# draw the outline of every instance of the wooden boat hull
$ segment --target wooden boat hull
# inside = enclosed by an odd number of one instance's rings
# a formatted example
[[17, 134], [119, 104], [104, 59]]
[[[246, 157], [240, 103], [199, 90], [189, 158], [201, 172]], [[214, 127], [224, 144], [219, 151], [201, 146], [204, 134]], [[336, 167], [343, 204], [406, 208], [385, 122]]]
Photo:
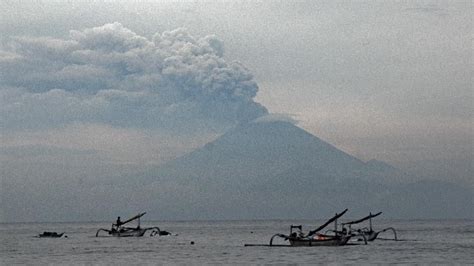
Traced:
[[390, 230], [391, 231], [392, 231], [394, 236], [393, 240], [397, 240], [397, 234], [395, 229], [391, 227], [389, 227], [377, 232], [375, 231], [367, 231], [357, 232], [360, 234], [356, 237], [361, 240], [366, 239], [366, 241], [373, 241], [377, 239], [380, 233], [382, 233]]
[[115, 237], [142, 237], [145, 233], [148, 230], [144, 229], [133, 229], [135, 230], [117, 231], [111, 232], [110, 234]]
[[367, 241], [373, 241], [377, 238], [378, 234], [378, 232], [375, 232], [374, 231], [365, 233], [364, 234]]
[[37, 236], [40, 238], [60, 238], [65, 234], [63, 233], [59, 234], [55, 233], [48, 233], [44, 232], [46, 233], [40, 234]]
[[307, 239], [293, 238], [289, 238], [290, 244], [292, 246], [340, 246], [344, 245], [349, 241], [350, 237], [351, 236], [345, 236], [341, 237], [324, 239]]

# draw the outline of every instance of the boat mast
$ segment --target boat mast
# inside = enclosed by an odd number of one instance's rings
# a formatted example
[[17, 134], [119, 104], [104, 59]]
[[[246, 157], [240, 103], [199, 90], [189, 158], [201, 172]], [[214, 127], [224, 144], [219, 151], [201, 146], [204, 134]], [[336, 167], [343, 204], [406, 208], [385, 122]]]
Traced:
[[369, 216], [370, 214], [369, 222], [369, 226], [371, 232], [372, 230], [372, 215], [370, 211]]

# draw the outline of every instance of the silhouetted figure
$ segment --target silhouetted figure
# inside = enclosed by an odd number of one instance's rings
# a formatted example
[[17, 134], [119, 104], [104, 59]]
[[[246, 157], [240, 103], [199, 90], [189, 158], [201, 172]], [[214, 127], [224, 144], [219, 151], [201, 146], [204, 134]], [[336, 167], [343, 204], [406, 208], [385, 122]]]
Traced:
[[118, 216], [115, 224], [112, 225], [112, 232], [120, 231], [120, 228], [123, 223], [122, 222], [120, 218], [120, 216]]
[[119, 227], [122, 225], [122, 220], [121, 222], [120, 217], [119, 215], [116, 221], [116, 226]]

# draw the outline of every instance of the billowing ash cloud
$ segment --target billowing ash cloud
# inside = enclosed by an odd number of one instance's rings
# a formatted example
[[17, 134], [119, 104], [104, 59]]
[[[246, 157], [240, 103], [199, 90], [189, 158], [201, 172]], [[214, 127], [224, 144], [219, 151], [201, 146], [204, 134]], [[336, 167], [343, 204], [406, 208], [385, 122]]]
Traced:
[[249, 121], [266, 114], [267, 110], [252, 99], [256, 96], [258, 87], [251, 73], [243, 66], [237, 62], [227, 62], [223, 57], [224, 50], [222, 42], [214, 36], [195, 39], [182, 29], [156, 34], [151, 40], [137, 34], [118, 23], [114, 23], [81, 31], [70, 31], [70, 39], [37, 38], [17, 37], [0, 49], [0, 104], [1, 114], [0, 127], [8, 129], [34, 128], [59, 126], [72, 122], [81, 122], [104, 123], [118, 126], [158, 128], [176, 128], [191, 123], [202, 125], [215, 122], [228, 125]]

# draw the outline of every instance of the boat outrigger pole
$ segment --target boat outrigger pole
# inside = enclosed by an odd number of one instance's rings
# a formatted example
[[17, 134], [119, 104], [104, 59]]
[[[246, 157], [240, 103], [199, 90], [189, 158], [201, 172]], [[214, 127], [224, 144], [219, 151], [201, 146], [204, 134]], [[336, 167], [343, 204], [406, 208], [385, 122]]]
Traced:
[[307, 236], [311, 236], [320, 231], [326, 227], [333, 222], [336, 222], [336, 225], [335, 225], [337, 228], [337, 219], [344, 215], [348, 210], [349, 209], [345, 209], [344, 211], [339, 214], [336, 213], [335, 216], [330, 219], [325, 223], [316, 229], [311, 231], [309, 231]]
[[[138, 219], [138, 227], [140, 227], [140, 218], [146, 214], [146, 212], [142, 212], [144, 213], [140, 213], [133, 217], [126, 220], [122, 222], [121, 221], [121, 225], [124, 225], [134, 220]], [[119, 226], [118, 224], [117, 226]]]
[[344, 225], [348, 225], [357, 224], [369, 219], [370, 227], [371, 230], [372, 228], [372, 224], [371, 219], [376, 217], [383, 213], [382, 212], [378, 212], [380, 213], [372, 214], [370, 213], [369, 215], [363, 218], [357, 220], [344, 223], [341, 223]]

